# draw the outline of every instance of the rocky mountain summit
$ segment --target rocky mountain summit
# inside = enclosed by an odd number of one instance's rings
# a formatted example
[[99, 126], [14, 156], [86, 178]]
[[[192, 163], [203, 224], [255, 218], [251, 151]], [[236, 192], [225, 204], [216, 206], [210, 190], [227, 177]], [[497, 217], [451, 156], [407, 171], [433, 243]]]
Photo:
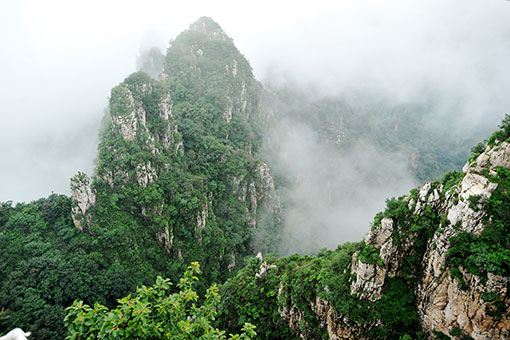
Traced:
[[[157, 75], [154, 69], [156, 63], [150, 63], [151, 77], [143, 72], [133, 73], [112, 90], [106, 128], [101, 135], [97, 167], [91, 179], [81, 172], [72, 178], [73, 220], [77, 228], [85, 232], [94, 232], [99, 229], [119, 232], [123, 239], [136, 243], [140, 242], [159, 243], [162, 258], [172, 258], [182, 264], [195, 259], [200, 252], [201, 263], [216, 262], [213, 266], [203, 266], [208, 270], [224, 274], [234, 269], [240, 257], [252, 252], [265, 251], [266, 245], [254, 242], [256, 238], [263, 239], [267, 229], [276, 229], [280, 205], [270, 167], [255, 156], [260, 144], [260, 125], [265, 119], [260, 105], [261, 87], [255, 79], [248, 61], [243, 57], [220, 26], [209, 18], [202, 17], [172, 42], [164, 58], [163, 68]], [[217, 249], [214, 256], [207, 256], [207, 250]], [[132, 237], [141, 230], [144, 237]], [[121, 226], [113, 220], [124, 221]], [[126, 223], [132, 226], [125, 230]]]

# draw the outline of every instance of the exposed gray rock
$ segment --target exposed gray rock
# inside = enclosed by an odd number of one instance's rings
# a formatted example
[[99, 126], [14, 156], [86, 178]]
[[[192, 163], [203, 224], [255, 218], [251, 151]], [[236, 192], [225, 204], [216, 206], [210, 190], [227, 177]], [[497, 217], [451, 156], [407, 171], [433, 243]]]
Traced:
[[174, 237], [173, 232], [170, 236], [170, 230], [168, 226], [164, 228], [164, 231], [156, 233], [157, 238], [159, 242], [161, 242], [164, 246], [168, 254], [170, 255], [173, 244]]
[[228, 124], [232, 119], [233, 113], [232, 115], [233, 107], [233, 103], [231, 98], [227, 96], [226, 98], [225, 96], [225, 109], [222, 115], [222, 116], [226, 121]]
[[172, 112], [172, 102], [170, 94], [167, 94], [163, 100], [158, 104], [159, 108], [159, 114], [167, 124], [167, 128], [166, 132], [161, 138], [162, 143], [165, 149], [169, 149], [173, 144], [175, 149], [175, 153], [182, 152], [184, 151], [184, 146], [182, 140], [176, 138], [181, 135], [180, 134]]
[[268, 263], [267, 262], [263, 260], [262, 253], [259, 252], [256, 257], [260, 260], [261, 263], [259, 268], [259, 272], [254, 275], [258, 278], [264, 278], [267, 274], [270, 269], [276, 268], [276, 265], [268, 265]]
[[[317, 317], [317, 321], [322, 329], [326, 329], [328, 334], [329, 339], [334, 340], [348, 339], [357, 340], [368, 340], [368, 338], [364, 337], [360, 334], [360, 327], [349, 322], [348, 318], [342, 318], [333, 308], [329, 302], [317, 296], [314, 301], [309, 301], [309, 304], [312, 311]], [[280, 317], [288, 322], [290, 328], [294, 330], [302, 339], [314, 339], [307, 332], [306, 327], [302, 327], [303, 322], [306, 320], [305, 312], [291, 304], [280, 306], [278, 312]], [[281, 284], [278, 295], [283, 294], [284, 288]]]
[[274, 179], [273, 178], [269, 166], [265, 163], [261, 162], [257, 167], [258, 181], [255, 182], [257, 194], [257, 200], [263, 204], [267, 209], [273, 212], [277, 211], [281, 208], [281, 204], [280, 199], [275, 189]]
[[241, 201], [247, 204], [247, 208], [246, 215], [248, 222], [253, 228], [257, 228], [257, 221], [256, 219], [258, 210], [261, 207], [272, 213], [277, 213], [281, 208], [280, 198], [276, 191], [274, 181], [269, 166], [261, 161], [255, 169], [255, 178], [253, 179], [246, 178], [245, 176], [236, 176], [231, 178], [233, 194]]
[[[488, 157], [487, 162], [490, 162], [490, 166], [493, 168], [500, 166], [507, 168], [510, 168], [510, 142], [505, 141], [499, 145], [492, 149], [488, 150], [487, 155]], [[481, 160], [477, 160], [477, 163], [483, 160], [479, 158]]]
[[145, 188], [148, 185], [154, 183], [158, 176], [157, 175], [155, 170], [151, 167], [151, 163], [149, 162], [146, 164], [139, 164], [136, 168], [136, 178], [139, 185]]
[[235, 267], [236, 265], [236, 259], [235, 254], [231, 254], [231, 261], [228, 266], [228, 268], [227, 268], [230, 273]]
[[351, 283], [351, 294], [355, 294], [360, 298], [375, 301], [380, 299], [380, 294], [386, 278], [395, 276], [398, 265], [398, 252], [391, 237], [393, 230], [393, 220], [388, 218], [382, 218], [380, 227], [370, 231], [365, 240], [366, 246], [372, 246], [379, 249], [379, 255], [385, 261], [385, 266], [379, 266], [376, 264], [369, 264], [361, 262], [357, 257], [357, 252], [352, 259], [351, 273], [356, 275], [356, 280]]
[[96, 199], [95, 193], [92, 189], [89, 177], [84, 172], [80, 172], [71, 178], [72, 204], [72, 218], [75, 226], [80, 230], [81, 230], [90, 223], [91, 218], [88, 212], [91, 207], [95, 205]]
[[201, 234], [202, 232], [205, 228], [209, 214], [209, 207], [213, 205], [211, 201], [203, 204], [202, 208], [198, 215], [197, 214], [197, 219], [195, 231], [195, 238], [201, 247], [203, 242]]
[[[434, 329], [448, 334], [451, 329], [457, 327], [474, 339], [504, 339], [506, 334], [510, 331], [510, 322], [508, 313], [498, 320], [488, 315], [489, 306], [481, 297], [482, 292], [498, 292], [504, 295], [510, 280], [489, 273], [487, 283], [480, 282], [480, 278], [467, 272], [460, 268], [464, 279], [468, 286], [468, 290], [462, 290], [459, 286], [457, 280], [452, 279], [449, 268], [446, 267], [446, 256], [449, 246], [449, 239], [463, 231], [478, 234], [483, 231], [483, 210], [474, 211], [470, 206], [468, 198], [475, 195], [487, 200], [498, 186], [479, 173], [484, 169], [491, 172], [495, 166], [510, 165], [504, 158], [510, 156], [507, 143], [502, 143], [506, 145], [487, 150], [480, 155], [472, 165], [467, 165], [464, 169], [466, 174], [453, 196], [449, 197], [445, 211], [450, 224], [443, 227], [441, 232], [436, 232], [429, 244], [423, 259], [424, 267], [424, 275], [417, 289], [417, 303], [424, 330], [431, 334]], [[510, 306], [510, 301], [505, 301], [506, 306]]]
[[144, 110], [136, 104], [133, 96], [131, 91], [127, 87], [123, 87], [129, 104], [127, 105], [132, 111], [128, 114], [124, 115], [116, 114], [112, 113], [111, 118], [113, 125], [118, 127], [123, 138], [130, 141], [134, 140], [139, 129], [139, 124], [145, 128], [146, 128], [146, 114]]

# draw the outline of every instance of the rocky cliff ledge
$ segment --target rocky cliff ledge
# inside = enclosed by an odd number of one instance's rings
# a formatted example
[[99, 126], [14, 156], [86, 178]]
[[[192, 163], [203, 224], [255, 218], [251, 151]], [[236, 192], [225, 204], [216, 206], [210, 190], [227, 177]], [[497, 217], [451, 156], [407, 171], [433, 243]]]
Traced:
[[[508, 293], [510, 278], [488, 272], [484, 275], [475, 275], [462, 266], [458, 267], [461, 277], [454, 279], [447, 260], [452, 238], [465, 232], [477, 235], [484, 233], [486, 223], [484, 217], [488, 217], [484, 205], [501, 183], [496, 183], [492, 180], [497, 175], [496, 170], [499, 166], [510, 170], [510, 143], [504, 142], [500, 145], [486, 150], [471, 164], [467, 164], [464, 169], [465, 175], [461, 183], [454, 190], [449, 192], [446, 200], [437, 202], [439, 210], [445, 214], [449, 222], [440, 232], [436, 232], [430, 241], [423, 259], [424, 267], [423, 276], [417, 288], [417, 303], [424, 330], [431, 333], [434, 329], [448, 334], [453, 329], [458, 329], [475, 339], [503, 339], [510, 335], [510, 297]], [[499, 308], [504, 307], [504, 313], [495, 313], [494, 299], [485, 297], [498, 295]], [[435, 204], [430, 199], [423, 204]], [[509, 187], [499, 189], [509, 191]], [[421, 212], [416, 208], [415, 213]], [[509, 229], [508, 223], [504, 228]]]

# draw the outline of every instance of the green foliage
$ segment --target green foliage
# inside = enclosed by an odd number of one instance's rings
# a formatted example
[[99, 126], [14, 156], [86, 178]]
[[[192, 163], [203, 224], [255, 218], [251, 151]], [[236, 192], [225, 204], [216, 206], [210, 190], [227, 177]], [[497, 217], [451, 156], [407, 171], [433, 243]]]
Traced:
[[[431, 238], [441, 222], [441, 217], [428, 205], [424, 206], [420, 214], [415, 215], [410, 212], [408, 205], [408, 200], [403, 196], [398, 199], [393, 198], [386, 201], [386, 208], [384, 212], [379, 214], [382, 217], [391, 218], [393, 221], [393, 227], [392, 238], [399, 251], [407, 254], [403, 258], [402, 270], [403, 276], [408, 281], [411, 286], [419, 277], [421, 270], [421, 259], [426, 249], [428, 240]], [[405, 241], [410, 239], [415, 240], [411, 248], [407, 249], [405, 245], [409, 243]], [[417, 191], [411, 191], [410, 199], [418, 195]], [[432, 183], [431, 191], [439, 183]]]
[[[280, 285], [279, 268], [271, 268], [264, 277], [256, 277], [261, 264], [259, 259], [255, 258], [250, 258], [243, 269], [239, 271], [237, 275], [229, 280], [220, 287], [222, 301], [219, 310], [219, 314], [218, 318], [220, 327], [232, 331], [238, 328], [246, 322], [256, 325], [259, 337], [265, 339], [293, 339], [294, 337], [287, 324], [280, 316], [278, 312], [278, 306], [276, 302]], [[274, 259], [268, 261], [273, 263]]]
[[301, 258], [297, 256], [292, 256], [287, 260], [282, 263], [285, 269], [281, 277], [281, 283], [284, 289], [279, 298], [279, 304], [286, 306], [294, 306], [304, 313], [304, 317], [301, 321], [301, 331], [310, 337], [318, 339], [327, 337], [325, 330], [320, 328], [317, 322], [316, 317], [310, 306], [310, 302], [315, 301], [315, 297], [320, 289], [321, 270], [328, 261], [326, 257], [305, 256]]
[[[231, 339], [247, 339], [255, 336], [253, 323], [263, 339], [290, 339], [295, 337], [279, 313], [292, 307], [302, 312], [301, 332], [314, 339], [327, 337], [310, 306], [318, 297], [327, 301], [339, 314], [360, 325], [365, 325], [366, 336], [389, 339], [421, 338], [413, 292], [422, 269], [420, 262], [428, 242], [439, 225], [446, 225], [447, 219], [428, 206], [417, 216], [411, 215], [406, 198], [388, 199], [386, 210], [375, 217], [373, 227], [379, 227], [382, 218], [392, 218], [394, 229], [391, 236], [403, 257], [398, 276], [385, 281], [380, 300], [374, 303], [351, 296], [350, 266], [354, 252], [365, 263], [384, 265], [377, 248], [360, 243], [340, 245], [336, 250], [322, 250], [317, 255], [266, 259], [271, 268], [259, 278], [260, 261], [252, 258], [240, 273], [227, 271], [232, 262], [239, 264], [242, 258], [251, 253], [253, 244], [267, 252], [274, 250], [279, 238], [280, 216], [266, 209], [257, 195], [257, 216], [248, 195], [260, 194], [259, 161], [255, 155], [261, 144], [260, 85], [255, 81], [249, 64], [228, 38], [218, 40], [209, 32], [194, 29], [181, 34], [168, 49], [164, 64], [166, 79], [158, 82], [143, 72], [134, 73], [112, 90], [107, 118], [130, 120], [133, 112], [144, 112], [145, 124], [137, 123], [138, 128], [132, 138], [124, 138], [118, 124], [109, 124], [101, 134], [97, 170], [91, 184], [97, 195], [95, 206], [87, 214], [90, 222], [82, 233], [75, 228], [70, 217], [71, 198], [55, 195], [27, 204], [2, 203], [0, 207], [0, 333], [18, 326], [31, 331], [37, 339], [63, 339], [65, 306], [69, 306], [66, 321], [70, 339], [105, 338], [182, 338], [225, 339], [225, 334], [243, 327], [242, 335], [230, 335]], [[447, 169], [459, 168], [466, 152], [452, 148], [448, 134], [421, 129], [420, 107], [383, 108], [355, 114], [351, 107], [342, 101], [329, 99], [310, 104], [289, 94], [289, 100], [297, 106], [296, 118], [315, 128], [327, 142], [340, 137], [339, 125], [347, 131], [338, 151], [343, 152], [370, 135], [379, 150], [416, 155], [417, 163], [412, 165], [415, 176], [421, 180], [433, 177]], [[485, 278], [489, 272], [508, 277], [510, 258], [510, 235], [509, 171], [500, 167], [491, 179], [498, 187], [487, 202], [469, 201], [484, 206], [486, 229], [478, 236], [461, 232], [452, 240], [447, 259], [453, 277], [466, 286], [460, 268]], [[431, 186], [443, 185], [442, 195], [457, 186], [464, 175], [459, 172], [451, 172]], [[485, 293], [483, 299], [490, 302], [488, 314], [501, 317], [504, 297]], [[486, 142], [490, 145], [510, 137], [510, 118], [508, 114], [496, 133]], [[171, 286], [191, 259], [204, 265], [204, 280], [197, 282], [198, 265], [192, 264], [174, 291]], [[143, 169], [151, 172], [152, 178], [142, 185], [139, 178]], [[72, 185], [83, 184], [87, 177], [80, 172]], [[214, 282], [223, 282], [230, 278], [221, 288], [222, 302]], [[486, 144], [478, 144], [472, 151], [474, 156], [482, 151]], [[148, 72], [156, 77], [160, 70], [158, 66]], [[207, 27], [216, 31], [221, 28], [209, 23]], [[414, 189], [409, 197], [416, 199], [418, 192]], [[460, 149], [469, 143], [462, 139]], [[256, 231], [253, 227], [254, 218], [258, 221]], [[411, 247], [403, 240], [414, 240]]]
[[3, 250], [0, 254], [0, 309], [3, 309], [5, 318], [0, 318], [0, 334], [18, 326], [32, 332], [37, 339], [63, 339], [63, 319], [65, 315], [64, 307], [77, 298], [90, 302], [97, 300], [107, 301], [111, 297], [119, 297], [118, 293], [125, 294], [132, 289], [130, 280], [126, 278], [124, 267], [109, 267], [105, 262], [102, 254], [93, 247], [93, 239], [79, 232], [73, 224], [70, 215], [71, 201], [68, 197], [54, 194], [46, 198], [27, 204], [21, 203], [13, 207], [4, 203], [0, 209], [0, 246]]
[[[195, 148], [201, 145], [199, 136], [210, 135], [223, 140], [231, 146], [254, 152], [260, 147], [261, 138], [256, 114], [249, 114], [259, 108], [259, 86], [254, 79], [250, 65], [236, 48], [230, 39], [215, 39], [211, 33], [193, 29], [184, 32], [177, 37], [169, 48], [165, 60], [165, 72], [169, 75], [165, 85], [170, 89], [175, 104], [174, 108], [177, 113], [184, 118], [182, 132], [186, 146]], [[223, 116], [227, 110], [231, 113], [232, 120], [228, 123]]]
[[[470, 233], [464, 232], [459, 233], [450, 239], [450, 247], [447, 253], [447, 263], [449, 266], [453, 277], [459, 280], [461, 287], [467, 288], [459, 268], [462, 267], [471, 273], [480, 276], [485, 280], [488, 272], [507, 277], [510, 276], [510, 191], [510, 173], [508, 169], [499, 166], [496, 170], [497, 175], [488, 177], [491, 181], [498, 184], [496, 189], [488, 200], [481, 204], [485, 214], [483, 219], [484, 229], [482, 233], [478, 236]], [[472, 196], [473, 198], [470, 202], [478, 203], [480, 197]]]
[[402, 196], [400, 199], [392, 198], [386, 200], [386, 207], [382, 217], [389, 218], [395, 221], [396, 223], [403, 222], [409, 211], [408, 210], [407, 203]]
[[[342, 287], [347, 287], [345, 292], [349, 291], [348, 283], [344, 284], [344, 275], [339, 276], [334, 274], [332, 270], [345, 268], [350, 263], [352, 255], [360, 246], [352, 244], [346, 244], [333, 251], [324, 251], [316, 256], [303, 256], [294, 255], [277, 259], [273, 257], [266, 258], [267, 265], [276, 267], [270, 269], [264, 277], [257, 277], [261, 263], [258, 259], [252, 259], [236, 276], [225, 283], [221, 289], [224, 300], [219, 319], [221, 324], [229, 328], [236, 327], [246, 321], [256, 325], [259, 335], [265, 339], [293, 339], [298, 337], [290, 331], [286, 321], [282, 320], [278, 311], [295, 305], [305, 314], [301, 324], [302, 332], [313, 338], [324, 338], [328, 334], [320, 328], [314, 314], [310, 308], [309, 302], [314, 300], [317, 295], [339, 303], [345, 302]], [[324, 290], [325, 285], [333, 289]], [[338, 301], [332, 297], [339, 297]]]
[[357, 258], [363, 263], [370, 264], [377, 264], [378, 266], [382, 266], [384, 265], [384, 261], [382, 259], [379, 254], [379, 249], [376, 248], [372, 246], [364, 246], [358, 254]]
[[372, 230], [380, 226], [382, 218], [384, 218], [384, 214], [382, 212], [378, 212], [375, 216], [373, 221], [372, 224], [371, 228]]
[[[259, 115], [259, 88], [246, 60], [229, 41], [217, 40], [197, 32], [187, 32], [178, 38], [168, 52], [167, 81], [158, 81], [143, 72], [133, 73], [112, 90], [105, 121], [111, 122], [101, 131], [97, 169], [90, 183], [96, 194], [96, 204], [83, 216], [76, 216], [86, 225], [82, 233], [75, 228], [71, 219], [71, 199], [58, 196], [14, 207], [6, 202], [0, 208], [0, 244], [5, 251], [0, 256], [0, 308], [5, 307], [8, 318], [0, 320], [0, 332], [15, 327], [22, 327], [31, 331], [37, 339], [62, 339], [64, 308], [78, 298], [88, 305], [95, 301], [112, 309], [117, 299], [133, 291], [137, 285], [151, 286], [158, 275], [176, 281], [188, 261], [198, 261], [204, 265], [204, 280], [196, 284], [196, 290], [202, 295], [211, 282], [221, 282], [234, 274], [228, 266], [251, 252], [254, 230], [252, 221], [262, 216], [266, 219], [257, 231], [267, 250], [274, 249], [275, 241], [266, 242], [266, 235], [278, 235], [279, 217], [272, 212], [264, 211], [262, 201], [258, 201], [257, 217], [249, 199], [240, 199], [241, 193], [255, 185], [257, 200], [261, 190], [257, 175], [260, 162], [254, 155], [261, 140], [256, 119]], [[198, 62], [201, 71], [188, 79], [180, 74], [189, 72], [189, 51], [194, 43], [200, 43], [205, 54]], [[85, 174], [79, 173], [74, 179], [73, 186], [87, 184]], [[119, 121], [136, 128], [127, 139]], [[237, 74], [225, 71], [225, 62], [237, 63]], [[222, 115], [232, 105], [232, 119], [229, 123]], [[144, 185], [142, 180], [144, 171], [152, 176]], [[204, 217], [205, 225], [198, 226], [198, 217]]]
[[475, 212], [480, 210], [479, 206], [478, 208], [478, 204], [482, 198], [481, 195], [473, 195], [468, 198], [469, 206]]
[[375, 328], [371, 332], [375, 338], [395, 339], [398, 336], [405, 334], [417, 336], [419, 328], [419, 319], [418, 312], [415, 306], [415, 298], [413, 289], [405, 279], [398, 277], [393, 278], [388, 278], [382, 293], [381, 299], [374, 303], [377, 319], [384, 321], [384, 326], [379, 329]]
[[6, 315], [6, 312], [4, 307], [3, 306], [0, 310], [0, 322], [6, 320], [8, 317], [8, 315]]
[[472, 162], [485, 150], [486, 144], [485, 142], [481, 142], [471, 148], [471, 154], [468, 161], [470, 163]]
[[[138, 120], [135, 135], [124, 139], [118, 123], [110, 125], [101, 136], [97, 174], [93, 181], [93, 186], [97, 193], [96, 204], [90, 215], [92, 221], [86, 232], [94, 236], [97, 247], [105, 250], [103, 255], [108, 263], [118, 262], [128, 270], [127, 275], [135, 285], [148, 284], [158, 275], [176, 280], [186, 261], [198, 261], [204, 265], [204, 277], [206, 282], [222, 282], [230, 275], [228, 269], [231, 262], [250, 254], [254, 235], [253, 220], [266, 218], [257, 230], [259, 238], [266, 240], [268, 235], [278, 235], [280, 219], [274, 212], [264, 212], [258, 180], [259, 160], [253, 156], [261, 140], [257, 126], [259, 90], [248, 63], [229, 39], [219, 40], [205, 32], [190, 30], [179, 35], [168, 50], [165, 59], [165, 72], [168, 78], [160, 82], [153, 79], [143, 72], [134, 73], [113, 89], [110, 101], [110, 114], [114, 119], [131, 121], [133, 112], [145, 112], [145, 124]], [[257, 213], [247, 195], [240, 195], [255, 185], [257, 204]], [[140, 170], [150, 168], [153, 174], [146, 184], [140, 184]], [[274, 249], [276, 241], [272, 240], [264, 244], [266, 250]], [[237, 72], [225, 70], [225, 63], [229, 63]], [[224, 117], [227, 109], [232, 115], [230, 122]], [[198, 291], [204, 291], [205, 287], [199, 284]], [[162, 238], [166, 239], [166, 249], [162, 244]], [[198, 226], [198, 218], [205, 224]], [[169, 103], [171, 97], [171, 113]]]
[[503, 300], [504, 296], [502, 296], [498, 293], [492, 292], [482, 292], [481, 296], [484, 302], [488, 303], [486, 309], [486, 313], [490, 316], [494, 317], [500, 320], [502, 316], [507, 310], [507, 309]]
[[499, 126], [501, 130], [495, 131], [490, 137], [487, 141], [488, 145], [493, 146], [495, 146], [497, 141], [500, 143], [510, 138], [510, 115], [506, 114], [500, 126]]
[[[68, 333], [67, 339], [203, 339], [226, 339], [225, 332], [213, 327], [211, 323], [215, 318], [220, 300], [217, 286], [213, 285], [208, 289], [203, 302], [199, 302], [199, 297], [193, 288], [194, 282], [198, 280], [199, 266], [197, 262], [192, 262], [177, 285], [179, 291], [175, 293], [170, 293], [171, 283], [169, 279], [158, 278], [152, 287], [141, 286], [134, 294], [118, 300], [118, 306], [113, 310], [97, 303], [92, 308], [81, 301], [75, 301], [72, 306], [67, 308], [68, 313], [64, 320]], [[253, 325], [245, 323], [241, 334], [230, 335], [229, 339], [242, 339], [249, 340], [256, 336]]]
[[463, 179], [465, 174], [463, 172], [459, 171], [451, 171], [447, 173], [446, 173], [439, 182], [444, 185], [443, 190], [444, 194], [445, 193], [449, 191], [458, 186], [458, 185], [462, 180]]
[[[495, 131], [488, 139], [483, 142], [491, 147], [492, 147], [510, 138], [510, 115], [508, 114], [507, 113], [499, 126], [500, 130]], [[470, 161], [474, 160], [470, 157]]]
[[[372, 315], [368, 314], [368, 320], [382, 320], [382, 326], [371, 330], [371, 337], [391, 339], [406, 334], [415, 338], [421, 338], [418, 315], [415, 305], [414, 288], [421, 276], [422, 270], [422, 265], [421, 261], [426, 250], [428, 241], [432, 238], [440, 223], [440, 216], [428, 205], [423, 208], [419, 215], [412, 214], [408, 207], [408, 200], [403, 197], [389, 200], [382, 216], [393, 219], [393, 230], [392, 235], [393, 241], [400, 253], [405, 255], [401, 257], [401, 261], [399, 265], [401, 276], [387, 279], [382, 291], [382, 297], [373, 307], [368, 308], [373, 310]], [[454, 179], [449, 178], [445, 181], [457, 182], [459, 176], [451, 175]], [[413, 244], [409, 245], [405, 240], [413, 240]], [[418, 194], [411, 191], [411, 197]]]
[[499, 126], [500, 129], [502, 130], [503, 134], [502, 140], [504, 140], [508, 138], [510, 138], [510, 114], [506, 114], [504, 118]]
[[[238, 325], [247, 319], [257, 325], [258, 329], [271, 338], [271, 334], [284, 334], [276, 316], [277, 311], [299, 310], [300, 332], [310, 339], [327, 338], [326, 330], [320, 327], [320, 322], [311, 307], [320, 298], [328, 302], [340, 318], [347, 317], [349, 326], [353, 323], [362, 326], [362, 335], [372, 338], [383, 339], [394, 339], [401, 338], [424, 339], [419, 322], [414, 293], [416, 286], [422, 274], [422, 258], [427, 248], [427, 244], [444, 218], [428, 205], [424, 206], [419, 215], [412, 214], [408, 207], [408, 198], [388, 199], [385, 211], [376, 215], [374, 227], [380, 225], [381, 218], [391, 218], [393, 222], [393, 231], [391, 236], [400, 254], [401, 260], [397, 271], [402, 274], [393, 278], [387, 278], [381, 292], [381, 299], [375, 302], [359, 299], [355, 295], [351, 295], [351, 282], [356, 279], [351, 273], [352, 256], [357, 252], [357, 258], [361, 262], [383, 266], [384, 262], [379, 255], [379, 249], [373, 246], [368, 246], [363, 243], [341, 245], [335, 251], [323, 250], [312, 256], [292, 256], [268, 260], [268, 264], [275, 265], [263, 279], [255, 277], [261, 262], [254, 260], [233, 279], [227, 282], [221, 289], [230, 302], [223, 310], [220, 319], [224, 324]], [[455, 172], [446, 176], [441, 183], [448, 184], [447, 190], [459, 183], [461, 176]], [[418, 191], [412, 191], [411, 197], [417, 198]], [[432, 184], [432, 189], [440, 185], [440, 181]]]
[[435, 340], [451, 340], [451, 337], [447, 335], [443, 334], [443, 333], [436, 330], [434, 330], [434, 332]]
[[473, 340], [473, 338], [463, 333], [461, 329], [459, 327], [455, 327], [449, 332], [449, 336], [450, 335], [461, 340]]
[[[277, 316], [278, 310], [288, 310], [296, 307], [302, 313], [301, 332], [311, 339], [327, 338], [326, 330], [321, 328], [315, 314], [309, 305], [319, 297], [329, 302], [337, 314], [347, 316], [349, 320], [363, 326], [368, 337], [382, 339], [393, 339], [405, 336], [415, 339], [422, 339], [416, 307], [413, 286], [414, 282], [402, 277], [388, 279], [383, 288], [381, 299], [375, 303], [358, 299], [351, 294], [350, 287], [352, 279], [350, 272], [350, 266], [353, 254], [358, 251], [369, 248], [360, 243], [355, 244], [347, 243], [333, 251], [324, 250], [313, 256], [302, 256], [294, 255], [277, 259], [268, 259], [268, 263], [276, 266], [263, 278], [255, 277], [261, 263], [257, 260], [252, 260], [235, 278], [228, 281], [222, 288], [223, 295], [228, 297], [229, 304], [223, 306], [220, 321], [224, 324], [236, 326], [247, 320], [256, 325], [260, 335], [264, 334], [263, 338], [272, 339], [290, 338], [289, 331]], [[382, 323], [379, 327], [374, 326], [378, 320]]]

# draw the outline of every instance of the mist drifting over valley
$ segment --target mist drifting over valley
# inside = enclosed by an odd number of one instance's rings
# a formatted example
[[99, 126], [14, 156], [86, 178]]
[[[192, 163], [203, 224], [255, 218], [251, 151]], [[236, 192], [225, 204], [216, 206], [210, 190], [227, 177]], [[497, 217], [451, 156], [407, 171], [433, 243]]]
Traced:
[[[306, 252], [360, 238], [367, 230], [374, 213], [383, 208], [385, 198], [403, 194], [421, 182], [412, 165], [420, 143], [390, 148], [391, 134], [382, 134], [390, 140], [383, 143], [377, 131], [401, 133], [400, 126], [422, 127], [421, 135], [452, 143], [441, 147], [467, 154], [471, 146], [487, 137], [510, 109], [510, 4], [504, 0], [478, 1], [372, 1], [345, 1], [333, 4], [326, 1], [307, 3], [259, 1], [248, 10], [231, 0], [212, 4], [203, 0], [184, 5], [152, 0], [142, 3], [114, 1], [107, 4], [95, 1], [78, 4], [56, 1], [0, 5], [2, 53], [0, 59], [2, 65], [0, 127], [1, 154], [0, 201], [30, 201], [54, 192], [69, 194], [69, 178], [78, 171], [93, 172], [99, 126], [106, 107], [110, 89], [136, 70], [136, 58], [140, 51], [156, 46], [164, 52], [169, 40], [202, 15], [210, 16], [219, 23], [250, 62], [255, 74], [273, 96], [287, 92], [289, 101], [278, 99], [269, 106], [276, 121], [267, 133], [261, 153], [284, 183], [279, 187], [286, 213], [282, 252]], [[333, 118], [314, 123], [316, 112], [332, 112]], [[344, 107], [340, 115], [324, 105], [326, 99]], [[357, 136], [355, 127], [371, 126]], [[352, 125], [336, 119], [352, 117]], [[326, 135], [323, 128], [327, 122], [333, 125]], [[396, 141], [413, 141], [409, 135]], [[409, 124], [407, 118], [411, 113], [415, 119]], [[452, 164], [452, 170], [460, 168], [458, 164]]]

